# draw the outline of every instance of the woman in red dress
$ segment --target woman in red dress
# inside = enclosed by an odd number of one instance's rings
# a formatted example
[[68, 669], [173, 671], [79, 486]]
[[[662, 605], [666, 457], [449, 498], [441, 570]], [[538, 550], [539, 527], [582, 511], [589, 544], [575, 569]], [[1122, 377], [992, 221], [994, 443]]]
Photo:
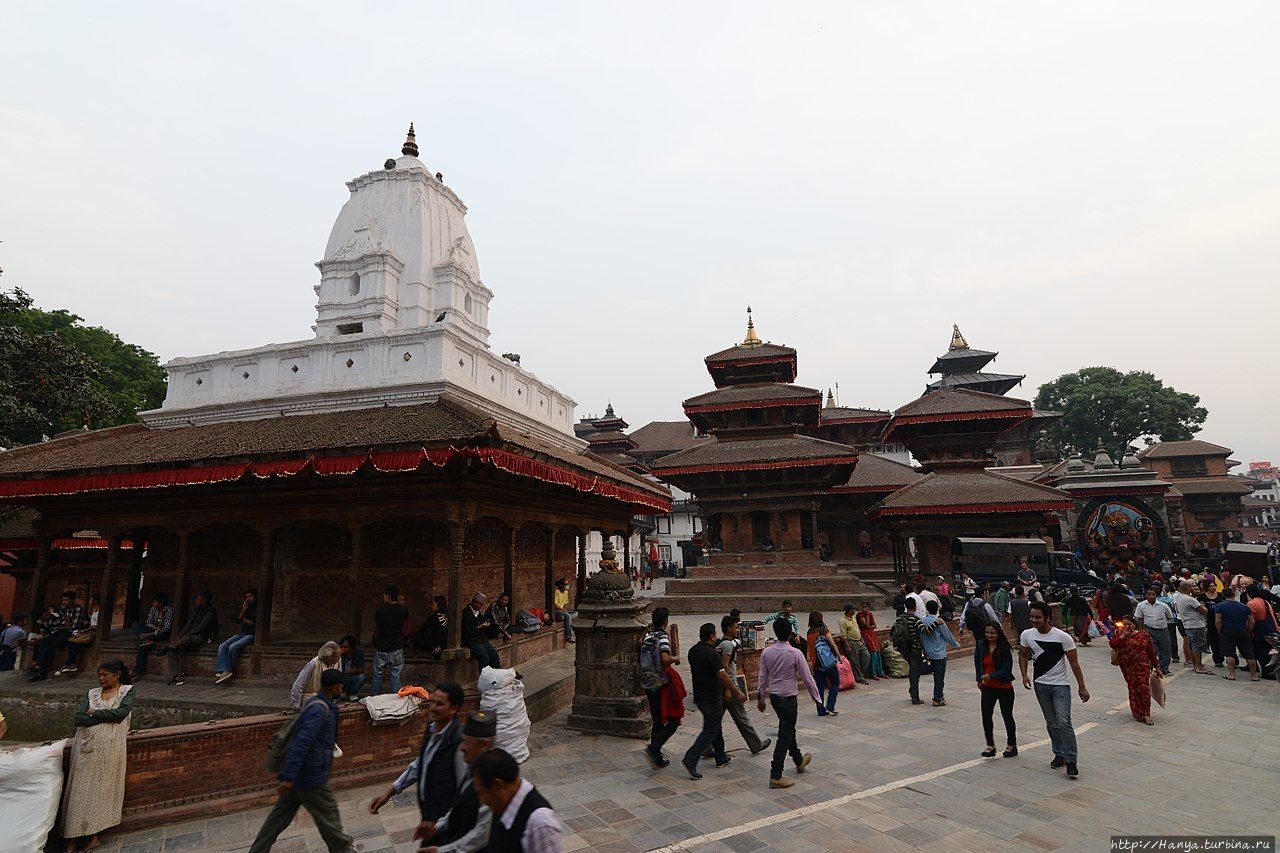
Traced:
[[866, 676], [874, 678], [885, 678], [885, 673], [880, 641], [876, 632], [877, 628], [874, 615], [870, 607], [870, 603], [864, 600], [861, 604], [855, 618], [862, 636], [863, 642], [870, 656], [870, 662]]
[[1157, 677], [1161, 677], [1158, 657], [1152, 639], [1146, 631], [1138, 628], [1134, 622], [1122, 620], [1116, 623], [1116, 629], [1110, 640], [1110, 646], [1118, 654], [1119, 666], [1128, 686], [1130, 708], [1134, 718], [1148, 725], [1154, 725], [1151, 716], [1151, 698], [1150, 681], [1153, 669]]

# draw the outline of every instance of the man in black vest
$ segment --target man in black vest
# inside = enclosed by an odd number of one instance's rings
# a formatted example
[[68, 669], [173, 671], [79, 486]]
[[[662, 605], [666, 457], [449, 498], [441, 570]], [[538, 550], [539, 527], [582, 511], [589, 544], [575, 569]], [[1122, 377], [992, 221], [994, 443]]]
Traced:
[[423, 845], [433, 845], [421, 848], [436, 853], [459, 853], [482, 849], [488, 838], [491, 822], [491, 811], [479, 803], [469, 769], [480, 756], [491, 749], [496, 732], [497, 720], [493, 713], [481, 710], [469, 712], [463, 725], [460, 752], [469, 767], [457, 801], [449, 813], [433, 823], [424, 825], [416, 838], [420, 838]]
[[370, 803], [369, 812], [375, 815], [392, 797], [415, 784], [422, 822], [417, 831], [424, 832], [424, 825], [440, 818], [450, 810], [457, 800], [460, 788], [466, 774], [466, 767], [458, 748], [461, 742], [461, 726], [458, 718], [464, 699], [463, 687], [453, 682], [445, 682], [437, 685], [432, 694], [428, 709], [429, 723], [419, 755], [395, 781], [389, 789]]
[[479, 802], [490, 809], [492, 816], [488, 845], [484, 849], [493, 853], [564, 853], [563, 827], [551, 806], [529, 781], [520, 778], [517, 762], [502, 749], [491, 749], [480, 756], [472, 767], [473, 782]]

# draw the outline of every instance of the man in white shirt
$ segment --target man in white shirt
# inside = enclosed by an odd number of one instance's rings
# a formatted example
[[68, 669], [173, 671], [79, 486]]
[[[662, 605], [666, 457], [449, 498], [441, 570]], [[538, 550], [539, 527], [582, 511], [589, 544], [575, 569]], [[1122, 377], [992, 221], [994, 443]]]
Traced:
[[1156, 649], [1162, 675], [1169, 675], [1172, 649], [1168, 626], [1173, 619], [1173, 615], [1167, 604], [1157, 600], [1158, 590], [1153, 584], [1147, 590], [1145, 599], [1135, 607], [1135, 618], [1139, 627], [1143, 628], [1152, 638]]
[[1208, 649], [1207, 630], [1207, 607], [1192, 595], [1195, 585], [1190, 579], [1179, 582], [1178, 591], [1173, 597], [1173, 609], [1185, 632], [1187, 645], [1195, 674], [1210, 674], [1203, 665], [1202, 654]]
[[520, 779], [518, 763], [502, 749], [492, 749], [478, 757], [472, 768], [473, 785], [480, 804], [489, 808], [492, 816], [487, 850], [519, 850], [523, 853], [564, 853], [564, 828], [548, 802], [527, 779]]
[[1033, 689], [1033, 680], [1028, 675], [1028, 660], [1034, 660], [1034, 691], [1045, 719], [1054, 754], [1051, 768], [1065, 767], [1069, 779], [1078, 778], [1078, 749], [1071, 717], [1071, 698], [1070, 681], [1067, 674], [1068, 666], [1075, 677], [1081, 702], [1087, 702], [1090, 697], [1079, 665], [1075, 642], [1069, 634], [1051, 625], [1051, 607], [1045, 602], [1033, 602], [1030, 606], [1031, 628], [1022, 632], [1019, 642], [1020, 650], [1019, 665], [1024, 688]]

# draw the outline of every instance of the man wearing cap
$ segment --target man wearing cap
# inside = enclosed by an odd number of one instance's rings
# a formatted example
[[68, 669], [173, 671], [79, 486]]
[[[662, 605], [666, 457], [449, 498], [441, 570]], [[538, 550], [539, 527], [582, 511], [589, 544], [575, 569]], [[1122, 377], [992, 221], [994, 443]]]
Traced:
[[446, 814], [457, 801], [466, 765], [457, 755], [461, 742], [461, 725], [458, 718], [465, 696], [462, 686], [454, 682], [444, 682], [437, 685], [428, 704], [429, 723], [419, 755], [385, 792], [372, 800], [368, 811], [374, 815], [395, 796], [412, 785], [416, 787], [421, 816], [420, 831], [429, 822], [434, 822]]
[[863, 640], [861, 630], [857, 623], [855, 613], [855, 604], [846, 602], [843, 609], [843, 616], [837, 621], [841, 640], [845, 648], [845, 652], [854, 671], [856, 682], [863, 684], [870, 684], [867, 676], [870, 666], [870, 654]]
[[270, 850], [278, 836], [291, 824], [300, 806], [305, 808], [314, 820], [322, 838], [330, 851], [355, 851], [353, 839], [343, 831], [338, 807], [328, 783], [336, 742], [338, 710], [334, 700], [343, 690], [343, 674], [330, 668], [321, 674], [321, 690], [304, 706], [285, 758], [284, 767], [279, 775], [278, 800], [264, 822], [250, 849], [250, 853], [263, 853]]
[[461, 743], [457, 754], [463, 766], [459, 776], [461, 782], [457, 801], [449, 812], [438, 820], [421, 824], [414, 837], [421, 840], [424, 849], [436, 853], [468, 853], [483, 849], [488, 840], [491, 815], [489, 808], [479, 803], [469, 769], [479, 756], [491, 748], [496, 734], [496, 716], [491, 712], [476, 710], [468, 715], [463, 725]]
[[461, 619], [461, 641], [470, 651], [472, 656], [477, 662], [480, 672], [486, 667], [499, 668], [501, 664], [497, 651], [488, 640], [487, 631], [493, 625], [486, 613], [487, 596], [476, 591], [469, 606], [463, 612]]

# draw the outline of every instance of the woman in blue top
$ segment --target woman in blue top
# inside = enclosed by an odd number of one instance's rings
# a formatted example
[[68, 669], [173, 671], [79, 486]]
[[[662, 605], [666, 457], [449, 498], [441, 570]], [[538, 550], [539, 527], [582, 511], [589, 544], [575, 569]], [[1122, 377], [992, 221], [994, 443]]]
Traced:
[[1013, 688], [1013, 656], [1012, 649], [999, 623], [992, 621], [987, 624], [975, 645], [974, 659], [977, 685], [981, 693], [981, 709], [986, 748], [980, 755], [987, 757], [995, 757], [993, 710], [999, 703], [1006, 733], [1007, 745], [1002, 754], [1005, 758], [1018, 755], [1013, 707], [1015, 692]]

